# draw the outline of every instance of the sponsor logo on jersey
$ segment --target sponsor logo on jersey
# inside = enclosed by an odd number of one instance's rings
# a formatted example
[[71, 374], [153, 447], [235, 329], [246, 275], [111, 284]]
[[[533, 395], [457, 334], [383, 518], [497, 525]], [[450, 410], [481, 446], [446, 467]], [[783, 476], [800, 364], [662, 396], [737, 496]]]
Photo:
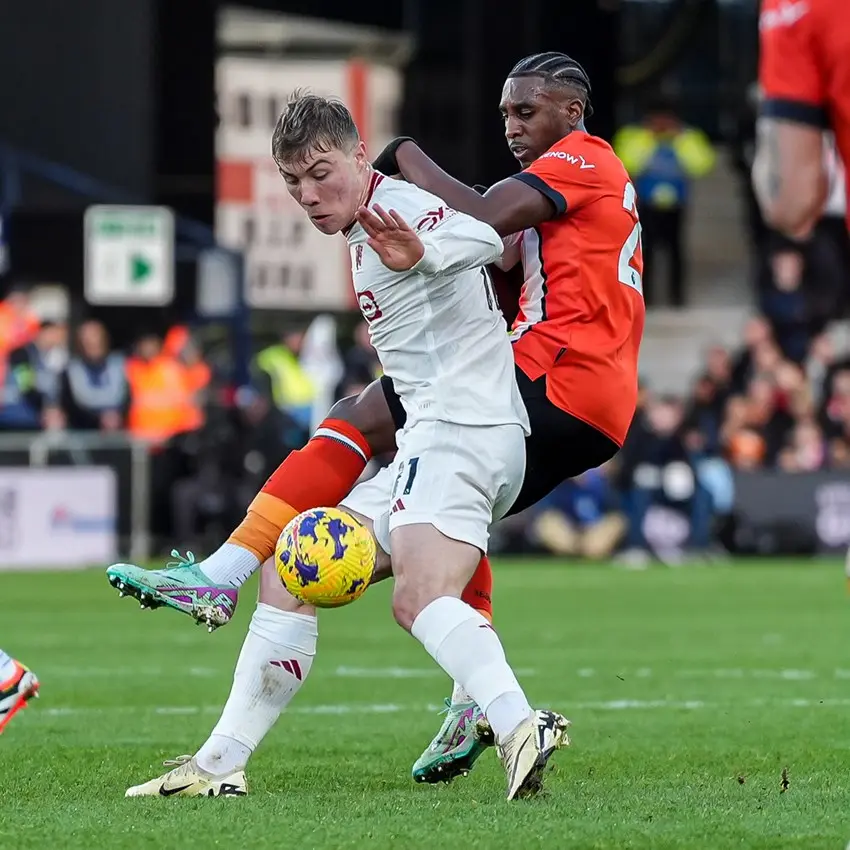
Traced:
[[367, 322], [371, 322], [383, 316], [383, 314], [376, 301], [374, 294], [370, 290], [366, 290], [358, 294], [358, 298], [359, 306], [363, 315]]
[[363, 256], [363, 244], [359, 244], [355, 246], [355, 270], [358, 271], [361, 269]]
[[438, 208], [427, 212], [415, 223], [414, 230], [421, 232], [430, 232], [444, 221], [457, 214], [456, 210], [445, 206], [441, 206]]
[[787, 0], [775, 8], [763, 11], [759, 20], [759, 27], [763, 32], [781, 27], [788, 27], [792, 26], [805, 16], [810, 10], [809, 0]]
[[595, 169], [595, 165], [586, 162], [585, 158], [580, 155], [575, 155], [562, 151], [548, 151], [541, 156], [540, 159], [550, 158], [554, 158], [562, 160], [574, 165], [579, 165], [580, 170], [589, 169]]

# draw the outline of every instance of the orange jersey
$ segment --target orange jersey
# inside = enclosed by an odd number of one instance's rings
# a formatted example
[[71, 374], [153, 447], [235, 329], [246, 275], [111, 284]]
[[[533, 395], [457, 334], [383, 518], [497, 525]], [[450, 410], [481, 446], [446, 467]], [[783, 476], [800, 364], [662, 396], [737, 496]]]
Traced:
[[575, 130], [515, 177], [545, 194], [555, 207], [558, 216], [522, 234], [522, 254], [525, 278], [513, 332], [515, 361], [533, 381], [547, 374], [547, 396], [554, 404], [623, 445], [637, 402], [639, 348], [644, 326], [645, 311], [641, 279], [643, 265], [635, 190], [621, 161], [603, 139]]
[[[839, 152], [846, 167], [850, 165], [850, 9], [846, 0], [763, 0], [759, 24], [761, 53], [760, 57], [759, 80], [764, 99], [762, 115], [790, 120], [834, 131]], [[850, 197], [850, 170], [847, 170], [848, 192]], [[850, 207], [848, 207], [848, 227], [850, 227]]]

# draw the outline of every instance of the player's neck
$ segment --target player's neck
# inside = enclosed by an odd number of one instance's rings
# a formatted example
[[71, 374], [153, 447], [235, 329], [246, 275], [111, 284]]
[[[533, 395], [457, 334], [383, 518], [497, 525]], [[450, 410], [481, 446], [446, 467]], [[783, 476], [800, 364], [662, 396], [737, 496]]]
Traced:
[[[370, 163], [364, 170], [362, 177], [362, 183], [358, 197], [357, 204], [355, 208], [355, 213], [362, 206], [366, 205], [369, 199], [373, 176], [375, 172]], [[342, 230], [343, 235], [348, 236], [355, 223], [355, 219], [353, 218]]]
[[374, 170], [370, 163], [365, 169], [362, 178], [362, 184], [357, 207], [363, 206], [368, 203]]

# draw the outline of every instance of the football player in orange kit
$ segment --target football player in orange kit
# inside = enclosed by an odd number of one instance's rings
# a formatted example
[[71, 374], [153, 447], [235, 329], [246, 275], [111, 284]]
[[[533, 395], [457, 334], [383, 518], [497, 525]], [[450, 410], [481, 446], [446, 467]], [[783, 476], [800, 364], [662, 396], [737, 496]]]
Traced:
[[[754, 187], [766, 221], [774, 228], [793, 238], [806, 238], [822, 214], [827, 192], [827, 173], [825, 165], [823, 131], [831, 129], [834, 133], [839, 153], [845, 165], [850, 165], [850, 18], [845, 0], [763, 0], [759, 24], [761, 49], [759, 75], [762, 100], [757, 128], [757, 146], [753, 172]], [[848, 189], [850, 194], [850, 175], [847, 171]], [[850, 225], [850, 208], [848, 204], [848, 229]]]
[[[635, 191], [624, 167], [607, 142], [586, 132], [583, 118], [590, 113], [590, 83], [583, 68], [566, 54], [551, 52], [526, 57], [513, 68], [505, 84], [500, 104], [509, 148], [524, 169], [481, 194], [449, 177], [408, 138], [395, 139], [375, 163], [376, 170], [405, 178], [442, 198], [450, 206], [491, 224], [505, 240], [504, 268], [522, 261], [525, 278], [512, 331], [517, 381], [531, 421], [524, 486], [512, 510], [514, 514], [532, 505], [565, 480], [610, 460], [623, 444], [636, 407], [639, 347], [644, 325], [641, 242]], [[270, 558], [281, 530], [298, 512], [343, 501], [371, 457], [394, 449], [396, 430], [405, 427], [405, 411], [386, 376], [355, 397], [338, 402], [305, 448], [289, 455], [255, 498], [244, 521], [218, 551], [204, 561], [157, 572], [121, 564], [109, 568], [109, 581], [151, 605], [169, 605], [213, 626], [227, 623], [235, 606], [238, 587], [265, 562], [260, 581], [280, 584]], [[414, 779], [431, 782], [445, 780], [468, 770], [482, 750], [471, 733], [481, 712], [456, 688], [442, 729], [414, 766]], [[484, 557], [462, 599], [489, 617], [492, 574]], [[266, 710], [271, 724], [285, 703]], [[288, 642], [282, 634], [275, 639], [285, 653]], [[230, 699], [238, 699], [236, 676]]]

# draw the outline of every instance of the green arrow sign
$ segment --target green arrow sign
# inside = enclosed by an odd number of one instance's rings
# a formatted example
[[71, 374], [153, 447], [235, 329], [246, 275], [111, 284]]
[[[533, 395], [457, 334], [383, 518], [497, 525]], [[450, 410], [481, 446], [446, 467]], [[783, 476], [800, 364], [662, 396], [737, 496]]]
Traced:
[[131, 270], [131, 283], [138, 284], [144, 283], [150, 277], [152, 270], [152, 265], [148, 259], [138, 253], [130, 256]]

